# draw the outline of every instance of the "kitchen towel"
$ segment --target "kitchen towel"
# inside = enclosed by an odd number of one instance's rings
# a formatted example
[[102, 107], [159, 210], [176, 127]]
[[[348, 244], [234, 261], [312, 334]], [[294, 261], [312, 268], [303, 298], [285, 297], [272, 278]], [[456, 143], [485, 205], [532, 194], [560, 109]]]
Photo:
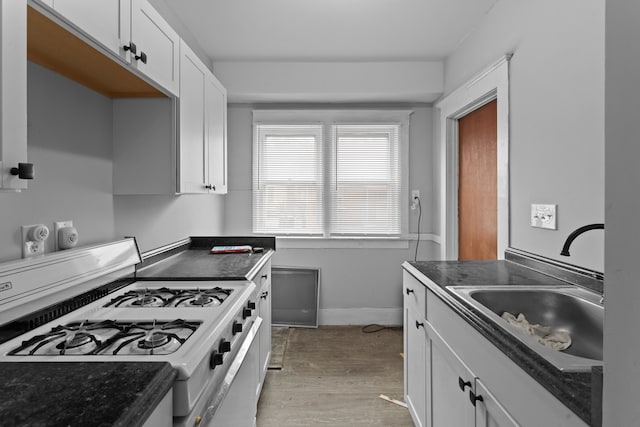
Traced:
[[531, 336], [544, 346], [560, 351], [567, 349], [572, 343], [571, 337], [569, 333], [565, 331], [555, 329], [549, 326], [544, 326], [537, 324], [530, 324], [522, 313], [517, 316], [505, 311], [502, 316], [507, 322], [522, 331]]

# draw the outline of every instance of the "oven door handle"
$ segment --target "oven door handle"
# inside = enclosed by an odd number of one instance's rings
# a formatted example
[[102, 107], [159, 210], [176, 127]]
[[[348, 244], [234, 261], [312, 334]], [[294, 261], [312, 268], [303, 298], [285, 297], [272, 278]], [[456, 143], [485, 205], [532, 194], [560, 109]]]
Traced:
[[261, 325], [263, 321], [261, 317], [256, 317], [242, 344], [235, 357], [224, 378], [222, 386], [216, 394], [212, 396], [206, 406], [207, 408], [199, 424], [206, 427], [224, 400], [244, 361], [254, 340], [256, 339]]

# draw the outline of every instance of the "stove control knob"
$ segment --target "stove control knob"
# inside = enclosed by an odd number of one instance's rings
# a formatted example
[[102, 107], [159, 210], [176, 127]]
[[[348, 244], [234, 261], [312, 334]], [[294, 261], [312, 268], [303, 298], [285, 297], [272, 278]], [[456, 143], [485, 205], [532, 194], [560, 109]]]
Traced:
[[243, 327], [242, 323], [241, 323], [234, 321], [232, 328], [232, 332], [234, 336], [237, 333], [241, 333], [243, 329]]
[[251, 301], [249, 301], [247, 307], [248, 305], [248, 308], [252, 310], [256, 309], [256, 303]]
[[231, 352], [231, 342], [224, 339], [220, 342], [218, 351], [221, 353]]
[[223, 354], [215, 351], [211, 354], [210, 361], [210, 367], [211, 369], [215, 369], [215, 367], [223, 364]]
[[249, 308], [244, 308], [242, 312], [242, 316], [244, 320], [245, 319], [251, 316], [252, 312], [253, 311]]

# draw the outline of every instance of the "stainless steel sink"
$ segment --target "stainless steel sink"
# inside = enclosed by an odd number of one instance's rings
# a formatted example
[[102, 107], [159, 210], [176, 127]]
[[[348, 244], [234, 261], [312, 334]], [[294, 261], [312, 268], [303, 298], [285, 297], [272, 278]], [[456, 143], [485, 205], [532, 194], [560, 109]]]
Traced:
[[[512, 286], [455, 286], [449, 287], [453, 292], [491, 319], [500, 327], [510, 333], [559, 369], [565, 371], [588, 371], [594, 366], [602, 365], [604, 308], [600, 302], [600, 294], [573, 286]], [[529, 322], [552, 327], [569, 332], [572, 339], [572, 345], [565, 350], [559, 351], [546, 347], [501, 318], [504, 311], [517, 315], [521, 312]]]

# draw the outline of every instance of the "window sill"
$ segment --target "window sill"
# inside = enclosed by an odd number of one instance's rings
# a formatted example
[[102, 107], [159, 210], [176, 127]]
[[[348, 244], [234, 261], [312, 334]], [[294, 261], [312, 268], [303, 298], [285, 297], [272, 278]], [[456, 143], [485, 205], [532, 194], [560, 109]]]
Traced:
[[[417, 234], [412, 234], [399, 237], [388, 237], [390, 238], [376, 237], [367, 238], [365, 237], [336, 237], [332, 238], [314, 237], [286, 236], [276, 236], [277, 242], [276, 247], [279, 249], [380, 249], [408, 249], [411, 241], [417, 240]], [[430, 241], [439, 243], [439, 236], [431, 234], [421, 234], [420, 241]]]

